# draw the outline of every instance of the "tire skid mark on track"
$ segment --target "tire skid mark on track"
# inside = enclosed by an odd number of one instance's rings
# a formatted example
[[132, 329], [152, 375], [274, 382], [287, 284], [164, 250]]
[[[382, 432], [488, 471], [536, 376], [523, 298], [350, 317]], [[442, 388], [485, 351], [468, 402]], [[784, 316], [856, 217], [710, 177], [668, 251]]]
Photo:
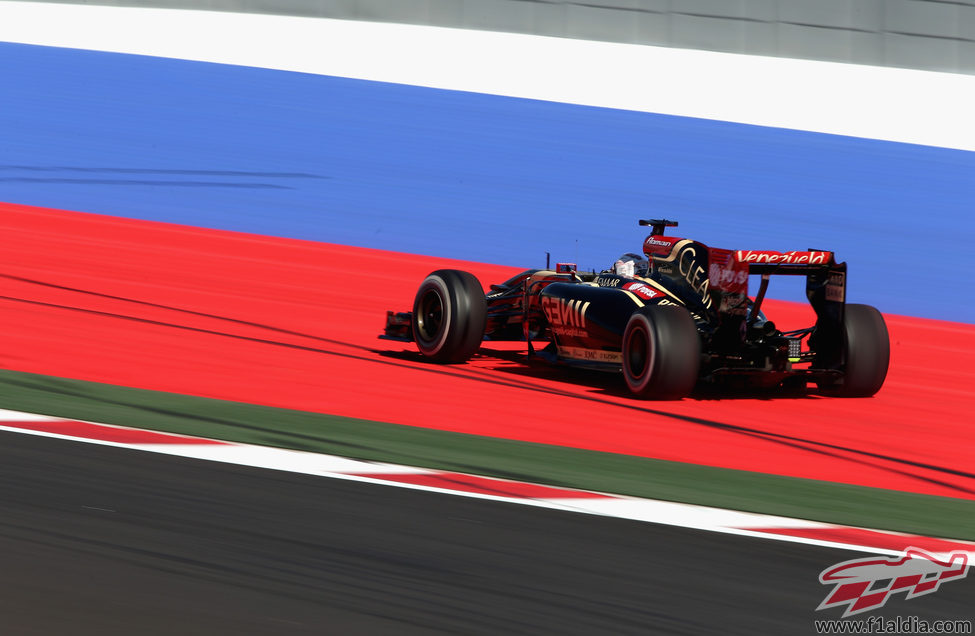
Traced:
[[[886, 387], [873, 399], [837, 400], [811, 395], [783, 399], [774, 395], [741, 396], [704, 393], [676, 403], [650, 404], [632, 399], [616, 377], [526, 363], [522, 345], [489, 342], [469, 364], [453, 366], [424, 363], [411, 345], [377, 340], [385, 309], [406, 309], [425, 274], [440, 268], [469, 269], [485, 284], [509, 278], [512, 268], [0, 203], [0, 227], [9, 239], [0, 259], [0, 290], [7, 332], [0, 364], [12, 370], [448, 431], [773, 474], [975, 500], [975, 439], [968, 422], [975, 371], [957, 365], [957, 357], [975, 353], [975, 326], [887, 315], [892, 342], [892, 363]], [[769, 313], [783, 328], [808, 322], [809, 308], [768, 300]]]
[[961, 550], [975, 558], [975, 543], [845, 526], [687, 504], [629, 497], [473, 475], [361, 460], [290, 450], [155, 433], [123, 427], [0, 410], [0, 430], [118, 447], [325, 477], [352, 480], [573, 512], [608, 516], [715, 532], [897, 555], [910, 546], [941, 554]]
[[[636, 404], [623, 405], [608, 399], [538, 385], [531, 382], [518, 383], [501, 380], [480, 369], [451, 369], [422, 363], [404, 364], [315, 347], [200, 328], [192, 326], [82, 308], [0, 296], [0, 300], [40, 305], [46, 307], [87, 313], [148, 324], [249, 341], [254, 343], [271, 345], [413, 369], [424, 372], [464, 378], [505, 387], [521, 389], [628, 408], [635, 411], [752, 437], [789, 447], [868, 466], [954, 491], [956, 496], [975, 495], [975, 489], [956, 485], [945, 479], [896, 468], [900, 466], [929, 472], [946, 477], [954, 476], [975, 481], [975, 473], [884, 455], [868, 451], [741, 426], [726, 424], [719, 421], [673, 413]], [[166, 309], [195, 316], [202, 316], [328, 343], [372, 353], [380, 352], [364, 346], [233, 318], [208, 314], [92, 292], [83, 293]], [[0, 277], [62, 289], [68, 288], [1, 274]]]

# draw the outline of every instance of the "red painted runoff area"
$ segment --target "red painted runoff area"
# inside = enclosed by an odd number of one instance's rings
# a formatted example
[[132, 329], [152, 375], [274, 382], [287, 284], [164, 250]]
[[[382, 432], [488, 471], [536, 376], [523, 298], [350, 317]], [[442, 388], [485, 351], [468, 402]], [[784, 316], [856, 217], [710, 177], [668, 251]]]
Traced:
[[[724, 395], [660, 403], [634, 400], [616, 376], [523, 363], [522, 344], [486, 342], [485, 354], [462, 366], [432, 365], [418, 358], [413, 345], [378, 339], [387, 309], [408, 310], [419, 282], [434, 268], [469, 269], [486, 285], [506, 279], [516, 269], [366, 249], [12, 205], [0, 204], [4, 248], [0, 253], [0, 313], [3, 327], [2, 366], [12, 370], [510, 439], [975, 500], [975, 434], [972, 427], [975, 325], [887, 315], [893, 349], [887, 384], [875, 398], [747, 398]], [[767, 301], [766, 312], [782, 328], [806, 327], [811, 310], [800, 305]]]

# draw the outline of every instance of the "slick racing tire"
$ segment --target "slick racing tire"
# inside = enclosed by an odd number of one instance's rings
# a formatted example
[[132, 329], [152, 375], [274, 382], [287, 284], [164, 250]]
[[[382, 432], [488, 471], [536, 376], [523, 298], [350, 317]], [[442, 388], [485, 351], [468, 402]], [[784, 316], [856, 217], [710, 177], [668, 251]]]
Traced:
[[674, 305], [652, 305], [638, 309], [631, 315], [624, 332], [622, 348], [622, 369], [627, 386], [637, 396], [647, 399], [670, 400], [683, 398], [691, 392], [697, 380], [700, 366], [701, 342], [694, 322], [687, 309]]
[[843, 377], [835, 383], [820, 387], [824, 392], [841, 397], [868, 397], [874, 395], [883, 385], [888, 370], [890, 353], [889, 334], [884, 320], [880, 312], [872, 306], [860, 304], [846, 304], [844, 318]]
[[418, 290], [413, 305], [413, 326], [414, 338], [420, 352], [426, 357], [441, 363], [463, 363], [470, 359], [480, 346], [485, 330], [487, 310], [485, 294], [477, 278], [469, 273], [456, 270], [438, 270], [433, 272], [423, 281]]

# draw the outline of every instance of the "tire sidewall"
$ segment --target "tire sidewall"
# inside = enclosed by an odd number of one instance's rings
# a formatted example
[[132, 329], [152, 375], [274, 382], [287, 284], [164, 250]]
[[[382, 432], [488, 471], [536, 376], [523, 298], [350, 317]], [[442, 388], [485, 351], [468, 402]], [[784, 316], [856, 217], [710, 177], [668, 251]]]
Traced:
[[[655, 375], [656, 352], [658, 348], [657, 337], [653, 324], [646, 314], [639, 312], [633, 312], [625, 328], [622, 346], [622, 365], [625, 381], [632, 392], [638, 394], [644, 394]], [[631, 369], [631, 361], [629, 355], [635, 337], [643, 338], [645, 344], [641, 353], [644, 357], [643, 372], [639, 375], [634, 375]]]
[[[693, 319], [685, 307], [673, 305], [649, 305], [636, 310], [631, 316], [627, 324], [622, 341], [622, 362], [624, 378], [630, 390], [639, 397], [650, 399], [681, 399], [692, 391], [698, 379], [701, 347], [700, 337]], [[634, 338], [641, 338], [644, 343], [640, 352], [645, 357], [642, 374], [633, 374], [630, 356], [634, 354]]]
[[850, 304], [845, 307], [844, 328], [844, 355], [845, 359], [844, 376], [840, 390], [843, 395], [865, 397], [875, 394], [883, 385], [888, 370], [890, 353], [889, 336], [885, 321], [879, 311], [868, 305]]
[[[414, 319], [417, 323], [417, 327], [414, 331], [414, 338], [422, 354], [428, 357], [435, 358], [441, 354], [451, 332], [451, 322], [456, 312], [454, 306], [456, 301], [452, 298], [446, 282], [438, 271], [428, 276], [423, 282], [418, 290], [414, 304]], [[434, 293], [438, 295], [442, 307], [443, 315], [439, 331], [433, 339], [428, 339], [421, 337], [421, 332], [419, 328], [421, 312], [421, 303], [428, 293]]]
[[[413, 315], [414, 325], [414, 338], [421, 353], [431, 360], [442, 363], [462, 363], [470, 359], [479, 348], [484, 336], [487, 318], [487, 304], [482, 285], [474, 275], [460, 270], [437, 270], [429, 275], [421, 284], [414, 301]], [[419, 326], [422, 321], [421, 311], [425, 298], [431, 294], [435, 295], [442, 307], [442, 319], [436, 334], [429, 338], [423, 336]]]

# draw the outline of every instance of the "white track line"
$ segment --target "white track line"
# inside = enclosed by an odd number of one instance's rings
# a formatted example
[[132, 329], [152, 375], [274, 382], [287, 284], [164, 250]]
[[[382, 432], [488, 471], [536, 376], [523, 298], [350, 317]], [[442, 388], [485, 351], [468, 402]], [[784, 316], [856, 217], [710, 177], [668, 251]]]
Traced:
[[825, 62], [423, 26], [223, 12], [0, 1], [0, 41], [107, 51], [240, 65], [710, 119], [970, 150], [975, 150], [975, 126], [970, 125], [975, 95], [975, 76]]
[[[377, 484], [580, 513], [606, 516], [728, 534], [900, 556], [903, 551], [863, 542], [825, 540], [809, 537], [774, 534], [767, 529], [818, 531], [825, 530], [867, 531], [866, 538], [874, 531], [812, 521], [687, 504], [560, 488], [551, 496], [493, 494], [418, 483], [405, 483], [368, 476], [377, 474], [392, 475], [391, 479], [413, 477], [423, 481], [442, 476], [441, 484], [451, 481], [463, 484], [465, 479], [492, 485], [491, 490], [516, 492], [520, 489], [548, 488], [524, 483], [379, 462], [373, 462], [293, 450], [223, 442], [194, 438], [203, 443], [123, 443], [99, 438], [112, 438], [121, 430], [137, 435], [142, 432], [136, 429], [0, 410], [0, 430], [132, 449], [197, 459], [339, 479]], [[930, 538], [884, 532], [884, 537], [903, 536], [906, 543], [919, 543]], [[953, 542], [966, 548], [975, 560], [975, 543]], [[50, 424], [48, 431], [29, 428], [44, 423]], [[73, 434], [56, 433], [61, 424]]]

